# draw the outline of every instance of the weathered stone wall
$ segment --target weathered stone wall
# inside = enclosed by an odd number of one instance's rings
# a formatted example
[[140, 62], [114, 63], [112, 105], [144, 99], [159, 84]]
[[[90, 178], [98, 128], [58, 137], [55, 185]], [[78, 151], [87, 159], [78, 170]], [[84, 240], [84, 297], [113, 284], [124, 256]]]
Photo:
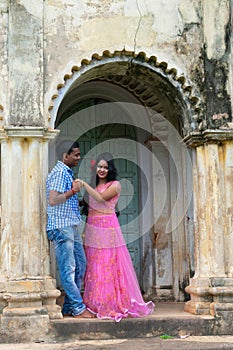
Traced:
[[[227, 113], [231, 120], [231, 107], [232, 81], [230, 73], [231, 67], [230, 43], [231, 34], [230, 1], [219, 1], [203, 0], [203, 27], [204, 41], [203, 54], [205, 74], [205, 79], [203, 92], [206, 98], [206, 108], [207, 120], [216, 114]], [[207, 126], [212, 127], [210, 121]]]
[[4, 21], [3, 26], [3, 33], [5, 34], [2, 38], [3, 46], [1, 54], [3, 58], [2, 64], [4, 89], [1, 103], [4, 108], [4, 113], [7, 124], [16, 125], [20, 125], [43, 126], [43, 50], [43, 1], [30, 2], [10, 1], [12, 2], [1, 1], [1, 7]]
[[72, 66], [79, 65], [83, 58], [90, 59], [93, 53], [101, 54], [105, 50], [112, 52], [123, 49], [137, 52], [144, 51], [148, 57], [153, 55], [157, 56], [159, 61], [166, 61], [170, 68], [175, 67], [179, 72], [192, 80], [194, 84], [201, 85], [204, 78], [204, 71], [202, 55], [203, 44], [202, 11], [201, 1], [171, 0], [166, 4], [162, 1], [130, 1], [125, 2], [117, 1], [103, 1], [99, 2], [79, 1], [45, 1], [44, 9], [45, 13], [44, 23], [45, 55], [45, 106], [47, 106], [58, 84], [63, 82], [64, 74], [70, 74]]
[[7, 43], [8, 37], [7, 39], [8, 31], [8, 4], [5, 0], [0, 0], [0, 29], [1, 27], [0, 36], [0, 84], [1, 88], [0, 107], [0, 125], [4, 124], [3, 123], [3, 117], [5, 114], [5, 119], [7, 119], [5, 112], [3, 115], [4, 109], [6, 109], [9, 104], [8, 103], [8, 93], [7, 95], [8, 87], [8, 47]]
[[47, 122], [49, 104], [58, 84], [63, 82], [64, 75], [70, 73], [72, 66], [79, 64], [85, 58], [90, 59], [92, 54], [96, 52], [100, 54], [105, 50], [113, 51], [124, 49], [137, 52], [144, 51], [148, 56], [155, 55], [161, 61], [167, 62], [169, 66], [177, 68], [180, 73], [185, 75], [207, 98], [207, 116], [211, 116], [216, 113], [230, 113], [231, 76], [229, 39], [230, 33], [230, 1], [212, 0], [171, 0], [165, 4], [161, 1], [148, 0], [144, 1], [94, 1], [96, 2], [67, 0], [8, 1], [0, 0], [1, 24], [0, 47], [1, 57], [0, 66], [1, 76], [0, 81], [2, 88], [0, 111], [4, 117], [6, 124], [44, 126], [44, 116]]

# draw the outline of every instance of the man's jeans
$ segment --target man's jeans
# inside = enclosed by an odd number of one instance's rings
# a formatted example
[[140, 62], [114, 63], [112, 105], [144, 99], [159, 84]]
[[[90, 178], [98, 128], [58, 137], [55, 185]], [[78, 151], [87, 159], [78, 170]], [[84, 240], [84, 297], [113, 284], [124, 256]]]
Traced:
[[86, 259], [83, 247], [81, 235], [79, 234], [77, 225], [74, 227], [67, 227], [60, 229], [55, 229], [48, 232], [48, 239], [52, 241], [54, 245], [56, 257], [57, 265], [59, 270], [61, 282], [64, 289], [66, 295], [65, 298], [62, 311], [63, 314], [72, 314], [73, 316], [81, 314], [86, 308], [83, 301], [80, 291], [82, 280], [83, 280], [86, 268]]

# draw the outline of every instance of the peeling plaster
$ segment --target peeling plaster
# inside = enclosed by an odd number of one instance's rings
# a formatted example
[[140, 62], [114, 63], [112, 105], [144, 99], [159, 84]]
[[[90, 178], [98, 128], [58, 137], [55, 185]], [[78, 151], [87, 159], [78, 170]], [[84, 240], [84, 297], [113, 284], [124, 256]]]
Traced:
[[[85, 50], [87, 46], [91, 50], [95, 50], [99, 47], [107, 47], [109, 42], [113, 42], [118, 47], [124, 48], [124, 43], [131, 42], [135, 44], [135, 38], [138, 45], [143, 45], [146, 37], [146, 42], [148, 46], [154, 45], [155, 37], [153, 30], [152, 32], [152, 27], [153, 21], [152, 17], [146, 17], [141, 18], [141, 22], [139, 23], [138, 17], [123, 17], [118, 16], [113, 18], [93, 19], [83, 24], [79, 31], [79, 50]], [[117, 30], [108, 31], [106, 36], [104, 28], [117, 28]], [[100, 33], [97, 40], [96, 33]], [[139, 30], [143, 28], [142, 32]]]
[[182, 0], [179, 5], [179, 11], [182, 18], [182, 21], [187, 24], [197, 23], [200, 24], [201, 22], [200, 14], [201, 0], [198, 1], [194, 0]]
[[43, 125], [42, 110], [42, 86], [41, 82], [43, 69], [42, 64], [42, 59], [43, 55], [42, 50], [43, 46], [42, 33], [42, 15], [41, 11], [42, 7], [36, 7], [40, 14], [38, 18], [26, 11], [28, 10], [22, 5], [29, 3], [21, 1], [21, 3], [11, 3], [9, 22], [9, 62], [8, 66], [9, 70], [9, 88], [10, 96], [9, 100], [10, 104], [10, 122], [14, 125]]
[[229, 21], [229, 0], [204, 0], [203, 3], [204, 25], [204, 34], [206, 46], [207, 59], [221, 59], [224, 55], [226, 51], [226, 44], [225, 40], [226, 32], [226, 27]]
[[26, 0], [22, 0], [17, 2], [19, 3], [17, 4], [24, 6], [26, 11], [31, 15], [36, 18], [38, 18], [42, 19], [43, 15], [43, 1], [38, 1]]
[[4, 0], [0, 0], [0, 12], [2, 13], [6, 12], [4, 13], [8, 12], [8, 5], [9, 5], [8, 1]]

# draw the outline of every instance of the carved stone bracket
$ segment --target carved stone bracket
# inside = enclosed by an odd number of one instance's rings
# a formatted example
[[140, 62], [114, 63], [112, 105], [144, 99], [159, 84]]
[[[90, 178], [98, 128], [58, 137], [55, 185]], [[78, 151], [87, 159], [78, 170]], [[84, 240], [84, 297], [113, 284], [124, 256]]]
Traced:
[[233, 128], [230, 128], [231, 124], [230, 124], [228, 129], [209, 129], [202, 131], [200, 131], [192, 132], [183, 139], [183, 141], [188, 147], [193, 148], [194, 148], [209, 142], [213, 142], [217, 143], [229, 140], [233, 140]]

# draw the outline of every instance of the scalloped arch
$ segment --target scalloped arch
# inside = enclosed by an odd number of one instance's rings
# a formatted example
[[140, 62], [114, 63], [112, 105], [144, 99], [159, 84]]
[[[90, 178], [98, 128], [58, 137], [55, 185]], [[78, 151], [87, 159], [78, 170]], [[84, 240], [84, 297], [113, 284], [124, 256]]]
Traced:
[[[146, 69], [153, 72], [176, 92], [182, 106], [186, 106], [184, 115], [183, 126], [184, 134], [188, 134], [188, 131], [196, 129], [199, 123], [203, 120], [202, 116], [203, 104], [201, 95], [197, 90], [183, 74], [179, 75], [176, 68], [169, 68], [168, 62], [163, 61], [159, 62], [156, 56], [147, 57], [144, 51], [137, 54], [134, 52], [125, 50], [110, 52], [107, 50], [100, 55], [94, 52], [90, 60], [86, 59], [82, 59], [81, 64], [72, 66], [71, 71], [65, 74], [62, 82], [57, 85], [57, 92], [51, 98], [49, 108], [49, 121], [51, 128], [54, 125], [60, 104], [61, 104], [64, 96], [68, 93], [71, 86], [79, 84], [95, 79], [110, 81], [125, 87], [139, 98], [140, 101], [145, 105], [153, 108], [156, 99], [153, 95], [153, 91], [144, 87], [142, 88], [139, 83], [135, 83], [130, 76], [125, 75], [120, 78], [113, 74], [103, 75], [103, 70], [98, 73], [98, 68], [104, 65], [125, 63], [129, 66], [135, 69], [135, 74], [139, 74], [140, 69]], [[136, 70], [139, 66], [139, 71]]]

